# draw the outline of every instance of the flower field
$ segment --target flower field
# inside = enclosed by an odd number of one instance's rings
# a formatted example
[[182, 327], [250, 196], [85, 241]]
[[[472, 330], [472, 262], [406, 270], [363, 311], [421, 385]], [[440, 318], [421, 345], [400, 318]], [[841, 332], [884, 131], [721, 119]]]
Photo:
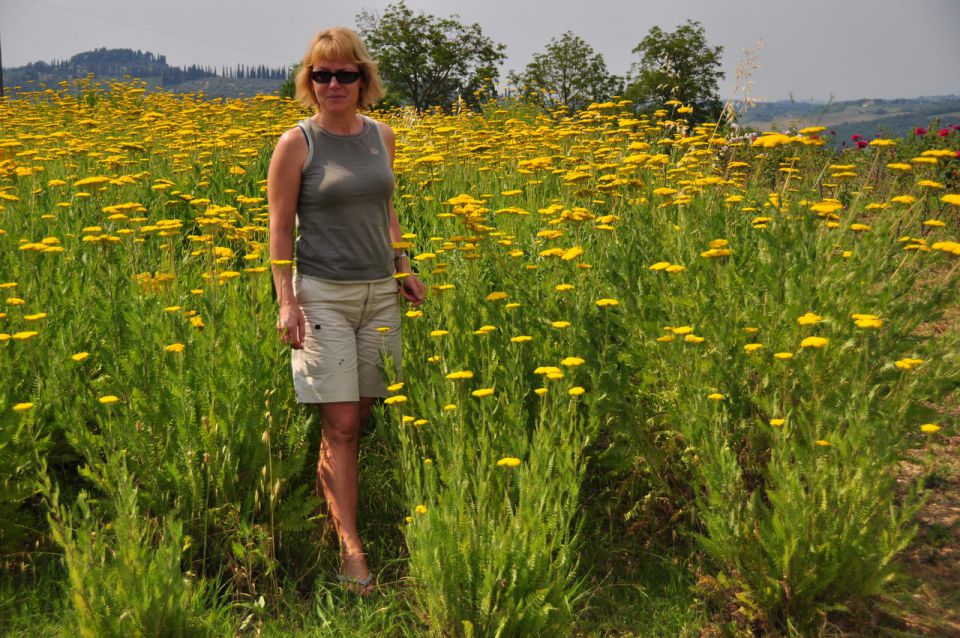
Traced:
[[652, 117], [633, 115], [627, 102], [598, 104], [572, 116], [491, 102], [481, 113], [380, 114], [397, 132], [397, 209], [414, 264], [430, 291], [421, 309], [405, 309], [403, 369], [361, 447], [362, 531], [380, 575], [390, 622], [332, 587], [336, 555], [313, 484], [317, 417], [295, 405], [287, 352], [277, 340], [268, 250], [267, 167], [275, 140], [305, 115], [295, 103], [269, 96], [228, 101], [145, 91], [136, 80], [107, 86], [91, 79], [0, 103], [0, 546], [11, 601], [32, 587], [56, 593], [55, 627], [73, 635], [218, 635], [251, 631], [352, 636], [351, 621], [386, 635], [514, 636], [590, 634], [591, 560], [606, 547], [633, 546], [635, 561], [665, 555], [699, 609], [692, 624], [666, 629], [651, 616], [631, 626], [640, 635], [698, 634], [710, 622], [730, 633], [817, 635], [842, 612], [884, 596], [896, 579], [895, 558], [913, 539], [922, 486], [898, 487], [898, 467], [905, 454], [957, 429], [935, 406], [956, 390], [960, 373], [958, 334], [938, 323], [960, 295], [960, 132], [871, 141], [841, 152], [826, 147], [820, 130], [732, 139], [724, 126], [687, 126], [684, 104], [667, 104]]

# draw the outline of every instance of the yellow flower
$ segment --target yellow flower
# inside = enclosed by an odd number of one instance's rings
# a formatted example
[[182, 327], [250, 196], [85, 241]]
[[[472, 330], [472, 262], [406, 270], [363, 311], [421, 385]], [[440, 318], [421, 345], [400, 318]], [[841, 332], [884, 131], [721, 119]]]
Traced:
[[552, 366], [539, 366], [534, 370], [534, 374], [541, 375], [547, 375], [553, 373], [561, 373], [560, 368]]
[[680, 326], [678, 327], [667, 327], [664, 329], [670, 330], [673, 334], [678, 335], [685, 335], [689, 334], [693, 332], [693, 327], [689, 326]]
[[533, 391], [539, 396], [543, 396], [544, 395], [548, 392], [548, 388], [544, 387], [539, 387], [541, 388], [537, 388]]
[[854, 320], [857, 327], [865, 329], [874, 329], [882, 327], [883, 322], [876, 315], [856, 313], [851, 315]]
[[494, 394], [494, 388], [482, 388], [472, 391], [471, 395], [478, 398], [482, 398], [490, 396]]
[[657, 342], [671, 342], [675, 340], [675, 336], [671, 334], [669, 335], [664, 335], [656, 339]]
[[120, 400], [116, 395], [104, 395], [106, 396], [99, 397], [98, 400], [101, 404], [108, 405], [116, 403]]
[[429, 333], [431, 337], [441, 337], [446, 335], [449, 334], [449, 331], [440, 329], [436, 330], [434, 330]]
[[670, 266], [670, 262], [662, 261], [655, 263], [649, 267], [649, 270], [656, 271], [663, 270]]
[[917, 366], [921, 365], [925, 360], [910, 358], [908, 357], [895, 362], [895, 367], [905, 370], [910, 370]]
[[751, 343], [743, 346], [744, 349], [747, 354], [750, 354], [764, 347], [763, 344], [757, 343]]
[[10, 297], [5, 300], [8, 305], [22, 305], [26, 303], [24, 299], [15, 297]]
[[609, 298], [602, 298], [595, 302], [598, 307], [614, 306], [619, 305], [619, 301], [615, 299]]
[[474, 376], [474, 372], [468, 370], [452, 372], [446, 375], [447, 379], [451, 380], [472, 379]]
[[520, 459], [513, 457], [503, 457], [496, 462], [497, 467], [506, 467], [511, 468], [516, 467], [522, 463]]
[[816, 336], [812, 336], [806, 338], [801, 341], [800, 346], [802, 348], [821, 348], [825, 346], [829, 343], [829, 340], [825, 338]]
[[29, 315], [25, 315], [23, 318], [27, 321], [34, 321], [48, 317], [47, 313], [40, 312], [42, 313], [37, 313]]
[[708, 395], [707, 396], [708, 399], [716, 401], [720, 401], [725, 399], [725, 395], [718, 393], [715, 392]]
[[556, 329], [563, 329], [568, 327], [571, 325], [569, 321], [564, 321], [555, 321], [551, 322], [551, 326]]
[[11, 337], [14, 340], [25, 340], [29, 339], [38, 335], [39, 333], [35, 331], [23, 331], [12, 334]]
[[960, 206], [960, 194], [947, 194], [940, 198], [942, 202], [953, 205]]
[[384, 405], [398, 405], [407, 402], [408, 398], [404, 395], [395, 395], [384, 399]]
[[447, 404], [443, 406], [442, 410], [447, 412], [451, 411], [455, 411], [457, 409], [457, 405], [450, 403], [452, 404]]
[[688, 334], [684, 336], [684, 341], [688, 343], [698, 344], [703, 342], [705, 339], [702, 337], [692, 334]]
[[565, 358], [560, 362], [562, 366], [571, 368], [579, 366], [585, 363], [585, 360], [579, 357], [571, 356]]
[[835, 200], [827, 200], [813, 204], [809, 208], [814, 212], [824, 215], [828, 215], [837, 211], [843, 208], [843, 205], [839, 202]]
[[708, 258], [716, 258], [728, 256], [733, 252], [729, 249], [723, 248], [712, 248], [706, 251], [701, 252], [701, 257]]
[[791, 352], [778, 352], [773, 354], [774, 358], [781, 360], [787, 360], [793, 358], [794, 354]]
[[391, 384], [391, 385], [387, 387], [387, 390], [391, 392], [396, 392], [403, 388], [405, 383], [401, 382], [397, 383]]
[[822, 321], [822, 317], [812, 312], [808, 312], [803, 315], [797, 319], [798, 324], [803, 325], [814, 325]]
[[12, 410], [16, 412], [20, 412], [28, 410], [32, 408], [34, 404], [31, 402], [22, 402], [16, 404], [12, 406]]
[[421, 504], [420, 504], [415, 507], [415, 513], [419, 515], [423, 515], [427, 513], [427, 509], [425, 505]]
[[182, 353], [186, 346], [182, 343], [174, 343], [163, 347], [166, 352], [178, 353]]
[[85, 351], [79, 352], [71, 355], [71, 359], [76, 362], [81, 362], [89, 357], [89, 353]]
[[578, 386], [574, 386], [567, 391], [570, 396], [576, 397], [580, 396], [585, 393], [585, 388]]
[[938, 432], [942, 429], [940, 425], [930, 423], [920, 425], [920, 431], [926, 434], [934, 434]]
[[164, 312], [170, 313], [174, 313], [180, 311], [182, 306], [176, 305], [173, 306], [165, 307]]
[[409, 318], [415, 318], [422, 317], [423, 315], [423, 311], [419, 310], [410, 310], [406, 312], [406, 316]]
[[892, 198], [892, 202], [910, 205], [914, 204], [917, 201], [915, 197], [908, 195], [902, 195], [900, 196], [896, 196]]
[[784, 425], [785, 423], [785, 419], [783, 418], [772, 418], [769, 420], [769, 424], [774, 427], [780, 427]]
[[528, 335], [520, 335], [511, 337], [510, 341], [514, 343], [520, 343], [532, 341], [533, 337]]
[[485, 297], [485, 301], [492, 302], [504, 299], [508, 297], [507, 293], [503, 292], [491, 292]]
[[197, 329], [202, 329], [206, 326], [201, 316], [194, 316], [190, 318], [191, 326]]
[[559, 292], [563, 292], [571, 290], [575, 289], [574, 288], [574, 286], [570, 284], [559, 284], [555, 286], [555, 290]]
[[828, 441], [822, 439], [815, 441], [816, 445], [823, 447], [827, 447], [831, 445]]

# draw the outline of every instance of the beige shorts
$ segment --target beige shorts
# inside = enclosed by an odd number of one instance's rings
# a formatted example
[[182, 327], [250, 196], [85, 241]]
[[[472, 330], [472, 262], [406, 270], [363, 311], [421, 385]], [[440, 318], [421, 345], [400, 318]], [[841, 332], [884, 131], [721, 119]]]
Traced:
[[296, 273], [294, 277], [294, 290], [306, 321], [303, 350], [292, 350], [292, 371], [297, 400], [301, 403], [317, 403], [358, 401], [360, 397], [385, 397], [389, 395], [385, 382], [384, 355], [391, 357], [399, 376], [401, 357], [401, 338], [397, 283], [394, 279], [373, 283], [336, 283]]

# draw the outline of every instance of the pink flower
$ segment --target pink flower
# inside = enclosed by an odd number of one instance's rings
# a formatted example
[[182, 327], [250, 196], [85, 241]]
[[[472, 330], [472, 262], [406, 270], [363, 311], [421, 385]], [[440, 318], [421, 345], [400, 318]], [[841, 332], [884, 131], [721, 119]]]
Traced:
[[922, 136], [926, 134], [927, 130], [921, 127], [918, 127], [914, 129], [914, 134], [918, 136]]
[[856, 142], [862, 139], [863, 136], [858, 134], [852, 134], [850, 138], [851, 141]]
[[869, 144], [868, 142], [862, 139], [858, 139], [855, 144], [857, 149], [862, 149], [868, 146]]
[[938, 135], [941, 137], [945, 137], [950, 134], [950, 129], [948, 128], [943, 128], [938, 131]]

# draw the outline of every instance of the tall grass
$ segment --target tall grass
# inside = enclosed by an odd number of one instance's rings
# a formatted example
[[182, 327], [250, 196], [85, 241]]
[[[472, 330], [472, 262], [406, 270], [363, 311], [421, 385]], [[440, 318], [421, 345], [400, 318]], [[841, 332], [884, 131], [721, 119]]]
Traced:
[[[955, 425], [939, 419], [928, 406], [957, 387], [956, 335], [931, 329], [957, 293], [957, 132], [835, 153], [812, 132], [736, 142], [712, 126], [690, 127], [669, 108], [652, 117], [635, 117], [627, 103], [607, 103], [568, 117], [490, 103], [481, 114], [384, 114], [398, 133], [397, 204], [414, 262], [430, 288], [429, 302], [404, 320], [405, 372], [381, 410], [376, 433], [387, 447], [361, 471], [384, 478], [368, 545], [409, 584], [397, 603], [433, 635], [568, 635], [591, 598], [583, 557], [616, 542], [584, 519], [582, 503], [592, 492], [611, 496], [610, 515], [630, 518], [639, 543], [663, 543], [682, 556], [718, 619], [734, 606], [745, 630], [810, 634], [821, 630], [833, 611], [884, 592], [895, 575], [891, 561], [911, 538], [918, 494], [897, 489], [895, 472], [905, 450]], [[42, 491], [48, 495], [50, 532], [63, 551], [73, 603], [94, 596], [76, 626], [122, 630], [111, 611], [125, 605], [141, 627], [164, 615], [187, 633], [217, 625], [222, 605], [234, 604], [248, 627], [282, 613], [290, 589], [325, 591], [318, 511], [312, 480], [316, 419], [293, 403], [287, 356], [272, 331], [276, 311], [268, 276], [265, 174], [272, 145], [302, 114], [293, 103], [268, 97], [226, 102], [142, 91], [136, 81], [107, 87], [87, 82], [0, 103], [0, 444], [0, 462], [8, 471], [0, 495], [0, 551], [13, 556], [43, 541]], [[607, 490], [584, 492], [587, 467]], [[111, 585], [93, 591], [92, 573]]]

